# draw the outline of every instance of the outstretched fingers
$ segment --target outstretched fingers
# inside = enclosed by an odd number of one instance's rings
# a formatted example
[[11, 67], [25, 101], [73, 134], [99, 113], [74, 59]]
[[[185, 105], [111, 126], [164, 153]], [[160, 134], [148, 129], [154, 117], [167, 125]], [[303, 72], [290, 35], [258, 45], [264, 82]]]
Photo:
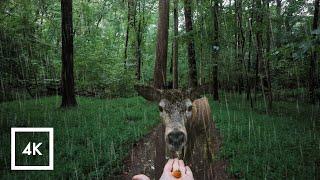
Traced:
[[189, 166], [186, 166], [186, 175], [189, 176], [193, 177], [192, 171], [191, 170]]
[[182, 173], [182, 174], [186, 172], [186, 168], [183, 160], [179, 160], [179, 168]]
[[176, 158], [175, 158], [173, 163], [172, 170], [173, 171], [175, 171], [180, 170], [179, 165], [179, 160]]
[[169, 172], [171, 172], [173, 168], [174, 159], [173, 161], [173, 159], [169, 159], [164, 168], [164, 171]]

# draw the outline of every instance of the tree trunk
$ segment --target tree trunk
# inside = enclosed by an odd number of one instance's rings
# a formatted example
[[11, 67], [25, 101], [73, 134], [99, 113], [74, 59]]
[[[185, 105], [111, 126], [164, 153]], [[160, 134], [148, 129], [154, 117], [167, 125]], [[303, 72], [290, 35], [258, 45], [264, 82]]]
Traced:
[[142, 24], [141, 26], [143, 19], [144, 21], [144, 4], [143, 7], [143, 14], [141, 18], [141, 2], [139, 1], [138, 0], [139, 17], [138, 26], [136, 32], [136, 53], [135, 51], [136, 59], [136, 79], [139, 81], [141, 78], [141, 70], [142, 56], [141, 52], [142, 36]]
[[276, 0], [276, 9], [277, 15], [281, 15], [281, 1], [283, 0]]
[[240, 63], [239, 64], [238, 67], [239, 69], [238, 90], [240, 94], [241, 94], [244, 87], [243, 74], [243, 69], [244, 63], [243, 65], [244, 55], [244, 44], [245, 40], [243, 32], [242, 21], [242, 0], [235, 0], [236, 21], [236, 44], [236, 62]]
[[177, 39], [178, 33], [178, 0], [174, 0], [174, 32], [173, 49], [173, 64], [172, 62], [173, 70], [173, 87], [174, 89], [178, 89], [178, 55], [178, 37]]
[[284, 21], [285, 25], [285, 28], [290, 37], [292, 33], [292, 25], [290, 23], [291, 19], [292, 21], [293, 15], [293, 14], [291, 6], [294, 6], [294, 2], [296, 2], [292, 0], [288, 0], [287, 13], [286, 11], [287, 16], [286, 16]]
[[203, 9], [203, 3], [205, 3], [201, 0], [196, 0], [196, 7], [197, 7], [196, 11], [200, 12], [199, 15], [198, 25], [199, 27], [200, 33], [200, 37], [197, 37], [200, 39], [199, 44], [199, 51], [198, 75], [198, 85], [200, 85], [200, 86], [205, 83], [205, 76], [204, 69], [203, 69], [205, 65], [204, 62], [204, 47], [205, 43], [203, 42], [204, 38], [205, 29], [204, 28], [204, 24], [205, 24], [204, 20], [204, 16], [205, 12], [201, 9]]
[[218, 79], [218, 69], [219, 53], [220, 49], [219, 36], [219, 21], [218, 17], [219, 11], [219, 2], [218, 0], [214, 0], [212, 7], [213, 25], [213, 36], [212, 53], [212, 61], [213, 67], [212, 71], [213, 85], [213, 96], [214, 100], [219, 100], [219, 96], [218, 87], [219, 86]]
[[158, 25], [157, 40], [156, 57], [154, 71], [154, 87], [162, 89], [163, 88], [166, 81], [166, 74], [167, 58], [168, 40], [168, 36], [169, 16], [169, 0], [159, 0], [159, 16]]
[[[272, 108], [272, 100], [273, 102], [272, 91], [271, 79], [270, 70], [270, 60], [266, 58], [264, 58], [265, 62], [265, 70], [267, 90], [268, 106], [268, 111], [269, 113]], [[266, 16], [267, 16], [266, 21], [267, 19], [267, 25], [266, 38], [266, 42], [267, 46], [266, 49], [266, 53], [269, 54], [271, 50], [271, 31], [272, 33], [271, 26], [270, 13], [269, 6], [269, 2], [267, 1], [265, 1], [267, 9]]]
[[61, 73], [62, 91], [62, 100], [61, 107], [67, 107], [76, 106], [77, 104], [75, 97], [74, 88], [73, 66], [73, 34], [72, 13], [72, 0], [61, 0], [62, 24], [61, 22], [62, 34], [62, 69]]
[[[310, 62], [309, 79], [309, 89], [310, 99], [311, 103], [316, 103], [315, 90], [317, 87], [316, 67], [317, 63], [317, 52], [315, 48], [312, 49], [312, 54]], [[315, 0], [314, 3], [314, 14], [313, 21], [312, 30], [314, 30], [318, 29], [319, 13], [319, 0]], [[312, 39], [316, 39], [316, 34], [314, 34]]]
[[276, 8], [277, 18], [276, 16], [277, 20], [276, 21], [277, 29], [276, 34], [277, 32], [276, 37], [276, 41], [275, 39], [276, 46], [277, 48], [281, 47], [281, 33], [282, 33], [281, 29], [282, 29], [281, 27], [282, 23], [281, 8], [282, 4], [281, 6], [281, 0], [276, 0]]
[[261, 4], [261, 0], [257, 0], [256, 3], [256, 10], [257, 8], [256, 15], [256, 26], [258, 27], [256, 31], [257, 51], [256, 54], [255, 74], [255, 100], [256, 102], [257, 93], [257, 89], [260, 78], [258, 77], [260, 76], [259, 72], [260, 66], [260, 62], [262, 62], [262, 58], [263, 52], [262, 47], [263, 49], [262, 40], [262, 33], [263, 19], [262, 15], [263, 15]]
[[128, 56], [127, 54], [128, 48], [129, 36], [129, 32], [130, 16], [130, 8], [129, 4], [130, 0], [128, 0], [128, 8], [127, 23], [126, 34], [125, 38], [125, 42], [124, 57], [124, 67], [126, 70], [127, 64], [127, 60]]
[[251, 100], [250, 101], [251, 108], [253, 108], [253, 105], [251, 93], [251, 66], [252, 50], [252, 44], [253, 40], [252, 35], [252, 22], [253, 12], [251, 12], [251, 18], [250, 16], [248, 24], [249, 28], [249, 35], [248, 39], [249, 41], [248, 55], [248, 59], [246, 73], [247, 85], [247, 89], [246, 87], [247, 93], [246, 91], [247, 97], [246, 95], [247, 100]]
[[130, 31], [134, 29], [135, 25], [135, 0], [128, 0], [128, 8], [127, 25], [125, 41], [124, 59], [124, 66], [125, 70], [127, 68], [128, 60], [128, 49], [130, 38]]
[[127, 52], [128, 47], [129, 33], [129, 26], [128, 24], [126, 31], [125, 45], [124, 56], [124, 66], [125, 70], [127, 66], [127, 55], [128, 57]]
[[192, 21], [192, 12], [191, 8], [192, 4], [192, 0], [184, 0], [184, 6], [185, 22], [186, 32], [189, 36], [187, 44], [188, 48], [188, 57], [189, 75], [189, 87], [193, 88], [196, 87], [197, 87], [197, 74], [196, 63], [195, 52], [194, 43]]

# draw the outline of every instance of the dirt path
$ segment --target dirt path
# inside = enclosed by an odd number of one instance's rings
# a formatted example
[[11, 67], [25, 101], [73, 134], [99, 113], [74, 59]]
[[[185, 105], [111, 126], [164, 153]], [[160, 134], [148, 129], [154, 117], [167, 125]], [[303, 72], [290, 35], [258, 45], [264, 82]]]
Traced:
[[[125, 170], [123, 174], [123, 179], [131, 179], [133, 175], [140, 174], [144, 174], [148, 176], [152, 179], [155, 179], [161, 175], [163, 167], [166, 161], [165, 156], [165, 145], [163, 141], [163, 129], [161, 124], [153, 129], [150, 133], [134, 145], [131, 151], [129, 156], [124, 161], [125, 166]], [[201, 145], [198, 145], [195, 149], [190, 162], [188, 165], [190, 166], [193, 172], [195, 179], [199, 180], [228, 179], [229, 178], [226, 172], [227, 162], [224, 160], [214, 160], [211, 164], [204, 158], [198, 155], [203, 153], [204, 151]], [[218, 153], [221, 145], [221, 139], [219, 134], [216, 128], [214, 128], [213, 148], [216, 157]]]

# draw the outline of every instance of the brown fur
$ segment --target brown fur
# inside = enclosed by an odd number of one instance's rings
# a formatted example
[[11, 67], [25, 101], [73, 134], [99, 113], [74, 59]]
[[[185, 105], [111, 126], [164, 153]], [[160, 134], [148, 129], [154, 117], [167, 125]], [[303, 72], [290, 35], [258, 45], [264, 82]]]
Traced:
[[192, 117], [189, 121], [188, 120], [186, 125], [188, 137], [187, 148], [186, 147], [185, 157], [187, 160], [190, 159], [193, 153], [194, 145], [195, 145], [195, 141], [199, 141], [204, 142], [200, 144], [204, 144], [206, 149], [207, 155], [206, 155], [209, 160], [211, 160], [211, 157], [215, 154], [213, 154], [211, 146], [212, 146], [211, 139], [212, 139], [211, 132], [213, 125], [213, 121], [211, 113], [211, 109], [209, 105], [208, 100], [205, 96], [204, 98], [197, 99], [193, 101]]
[[[192, 116], [191, 120], [188, 121], [189, 126], [190, 126], [199, 130], [205, 130], [210, 121], [212, 120], [211, 114], [211, 110], [209, 105], [208, 100], [205, 96], [204, 98], [197, 99], [193, 101], [192, 112]], [[205, 129], [203, 129], [204, 127]]]
[[[163, 90], [157, 89], [151, 86], [135, 85], [135, 88], [139, 94], [143, 96], [147, 100], [159, 102], [160, 111], [160, 115], [165, 124], [165, 138], [168, 149], [175, 152], [180, 151], [183, 147], [185, 150], [185, 157], [190, 159], [193, 152], [193, 148], [195, 145], [200, 146], [204, 145], [205, 152], [208, 159], [211, 159], [212, 154], [211, 152], [212, 142], [211, 144], [213, 132], [209, 132], [214, 129], [214, 123], [212, 119], [210, 107], [207, 98], [194, 99], [200, 97], [198, 96], [208, 90], [207, 86], [200, 86], [194, 89], [189, 89], [185, 91], [177, 89], [167, 90]], [[179, 147], [174, 147], [169, 143], [168, 136], [171, 132], [179, 132], [185, 134]], [[190, 112], [190, 107], [192, 104], [192, 112]]]

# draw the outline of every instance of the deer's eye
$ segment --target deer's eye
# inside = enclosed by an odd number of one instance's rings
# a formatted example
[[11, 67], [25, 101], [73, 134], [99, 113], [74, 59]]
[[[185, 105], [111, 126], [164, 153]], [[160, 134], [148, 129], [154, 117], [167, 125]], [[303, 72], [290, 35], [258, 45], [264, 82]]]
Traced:
[[190, 111], [188, 112], [192, 111], [192, 105], [187, 107], [187, 111]]
[[158, 106], [160, 112], [163, 112], [163, 107], [162, 106]]

